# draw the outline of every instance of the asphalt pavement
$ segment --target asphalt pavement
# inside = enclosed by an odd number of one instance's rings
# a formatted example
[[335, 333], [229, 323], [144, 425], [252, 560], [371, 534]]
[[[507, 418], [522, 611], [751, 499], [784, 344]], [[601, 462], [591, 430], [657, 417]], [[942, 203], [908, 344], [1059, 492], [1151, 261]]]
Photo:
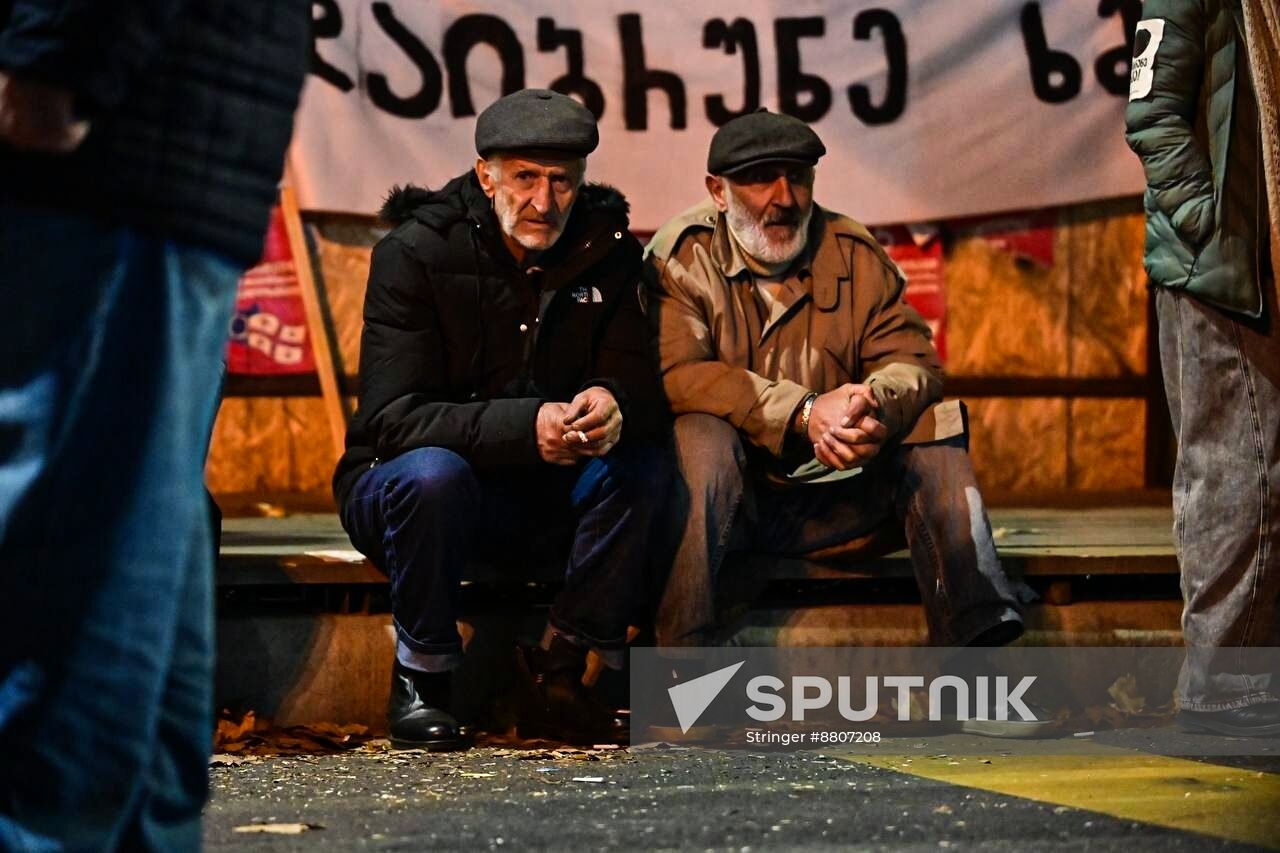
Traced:
[[1280, 760], [1271, 756], [1193, 760], [1158, 757], [1120, 744], [1105, 754], [1022, 756], [993, 751], [989, 757], [940, 753], [937, 743], [909, 754], [849, 756], [832, 752], [748, 752], [653, 746], [616, 750], [557, 750], [488, 746], [450, 755], [392, 751], [376, 740], [355, 751], [324, 755], [217, 758], [212, 770], [213, 794], [206, 813], [206, 844], [209, 851], [236, 850], [830, 850], [1190, 851], [1280, 848]]

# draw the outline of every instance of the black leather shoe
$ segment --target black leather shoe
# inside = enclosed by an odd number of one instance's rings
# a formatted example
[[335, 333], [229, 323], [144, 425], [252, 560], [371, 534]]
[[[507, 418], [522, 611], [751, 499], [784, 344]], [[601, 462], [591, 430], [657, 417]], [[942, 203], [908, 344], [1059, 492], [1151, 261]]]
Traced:
[[527, 696], [517, 728], [521, 738], [540, 737], [577, 745], [612, 744], [626, 745], [629, 741], [629, 714], [610, 708], [599, 700], [581, 681], [585, 668], [587, 649], [574, 644], [559, 634], [554, 634], [549, 649], [521, 647], [518, 651], [518, 660], [526, 685]]
[[388, 722], [392, 746], [397, 749], [425, 749], [432, 752], [457, 751], [469, 749], [472, 744], [470, 735], [446, 709], [450, 707], [451, 691], [451, 673], [421, 673], [403, 667], [398, 660], [393, 665], [392, 682], [388, 707]]
[[1269, 701], [1243, 707], [1219, 711], [1205, 711], [1179, 710], [1175, 723], [1181, 731], [1243, 737], [1271, 737], [1280, 736], [1280, 701]]

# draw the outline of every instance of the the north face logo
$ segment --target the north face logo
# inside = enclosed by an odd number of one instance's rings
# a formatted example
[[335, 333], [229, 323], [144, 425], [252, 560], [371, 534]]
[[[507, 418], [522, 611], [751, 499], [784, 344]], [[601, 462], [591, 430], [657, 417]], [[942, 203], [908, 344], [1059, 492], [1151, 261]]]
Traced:
[[595, 286], [590, 287], [582, 286], [574, 289], [571, 294], [574, 300], [580, 304], [599, 303], [603, 302], [602, 292]]

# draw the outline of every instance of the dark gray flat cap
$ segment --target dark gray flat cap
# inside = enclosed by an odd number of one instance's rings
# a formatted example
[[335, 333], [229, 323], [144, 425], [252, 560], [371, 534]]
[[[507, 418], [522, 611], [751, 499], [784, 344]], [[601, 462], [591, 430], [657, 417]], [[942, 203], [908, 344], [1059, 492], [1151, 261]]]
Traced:
[[814, 165], [827, 151], [817, 134], [804, 122], [789, 115], [769, 112], [763, 109], [733, 119], [722, 126], [711, 139], [706, 170], [713, 175], [727, 174], [762, 162], [785, 161]]
[[484, 110], [478, 117], [475, 130], [475, 145], [479, 156], [486, 157], [495, 152], [530, 149], [563, 151], [576, 156], [586, 156], [597, 147], [599, 139], [596, 121], [591, 112], [571, 97], [545, 89], [524, 89], [503, 97]]

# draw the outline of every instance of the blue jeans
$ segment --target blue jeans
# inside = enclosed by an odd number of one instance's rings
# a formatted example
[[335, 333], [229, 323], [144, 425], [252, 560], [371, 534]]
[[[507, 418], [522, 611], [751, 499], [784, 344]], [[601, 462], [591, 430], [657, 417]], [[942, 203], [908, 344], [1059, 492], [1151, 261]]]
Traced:
[[0, 730], [0, 850], [197, 850], [212, 728], [212, 555], [202, 482], [204, 452], [215, 409], [221, 360], [239, 269], [220, 256], [98, 220], [0, 202], [0, 335], [7, 353], [0, 363]]
[[752, 472], [737, 429], [723, 419], [705, 414], [684, 414], [676, 419], [674, 430], [683, 495], [671, 503], [671, 529], [679, 544], [658, 610], [656, 633], [659, 646], [670, 648], [713, 645], [726, 633], [716, 599], [727, 554], [745, 551], [796, 556], [848, 542], [890, 524], [903, 526], [933, 645], [962, 646], [996, 637], [1005, 643], [1021, 633], [1022, 619], [1015, 587], [1000, 565], [985, 509], [963, 440], [889, 448], [856, 477], [834, 483], [777, 487]]
[[544, 465], [526, 471], [476, 472], [464, 458], [444, 448], [417, 448], [373, 467], [358, 479], [342, 511], [342, 522], [356, 547], [389, 575], [400, 663], [420, 671], [446, 671], [459, 665], [463, 647], [457, 629], [459, 587], [465, 567], [474, 554], [518, 564], [529, 559], [535, 544], [569, 540], [564, 584], [548, 616], [552, 626], [602, 653], [605, 663], [619, 666], [629, 618], [643, 590], [655, 514], [670, 485], [671, 465], [665, 452], [644, 443], [622, 444], [606, 456], [571, 467]]

